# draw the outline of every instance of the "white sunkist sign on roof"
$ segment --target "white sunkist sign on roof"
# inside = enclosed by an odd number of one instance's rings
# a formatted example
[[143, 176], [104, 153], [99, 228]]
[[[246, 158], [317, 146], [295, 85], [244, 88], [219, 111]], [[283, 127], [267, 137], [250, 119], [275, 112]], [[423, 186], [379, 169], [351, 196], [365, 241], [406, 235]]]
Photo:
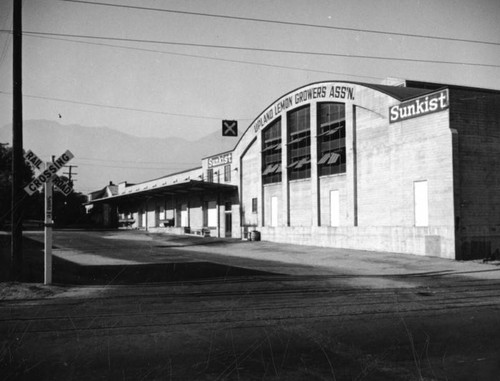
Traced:
[[405, 120], [441, 111], [447, 109], [449, 106], [449, 93], [447, 88], [434, 93], [426, 95], [410, 100], [401, 103], [390, 107], [389, 110], [389, 122], [394, 123]]
[[212, 168], [216, 166], [228, 164], [232, 163], [232, 153], [224, 153], [226, 154], [221, 154], [208, 158], [208, 168]]

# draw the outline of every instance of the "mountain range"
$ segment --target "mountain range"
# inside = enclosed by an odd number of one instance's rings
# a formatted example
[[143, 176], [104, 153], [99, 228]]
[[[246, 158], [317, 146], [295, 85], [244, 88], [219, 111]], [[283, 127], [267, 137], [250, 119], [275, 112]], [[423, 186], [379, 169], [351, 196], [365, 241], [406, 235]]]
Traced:
[[[176, 137], [166, 138], [136, 137], [107, 127], [87, 127], [79, 125], [64, 125], [57, 122], [44, 120], [28, 120], [23, 122], [23, 146], [25, 151], [32, 150], [41, 160], [50, 160], [53, 154], [56, 158], [69, 149], [75, 156], [67, 165], [72, 165], [71, 171], [75, 186], [75, 191], [86, 193], [102, 188], [111, 182], [116, 184], [123, 181], [136, 183], [164, 176], [176, 172], [201, 166], [201, 158], [232, 150], [239, 138], [229, 137], [222, 137], [221, 132], [217, 132], [201, 137], [197, 140], [191, 141]], [[12, 147], [12, 124], [0, 128], [0, 143], [7, 143]], [[70, 168], [68, 167], [59, 173], [68, 175]]]

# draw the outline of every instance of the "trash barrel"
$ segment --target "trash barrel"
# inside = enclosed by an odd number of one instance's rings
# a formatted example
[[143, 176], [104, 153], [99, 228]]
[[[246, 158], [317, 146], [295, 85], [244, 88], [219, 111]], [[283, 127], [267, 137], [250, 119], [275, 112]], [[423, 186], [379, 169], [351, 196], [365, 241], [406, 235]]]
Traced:
[[250, 239], [252, 241], [260, 241], [260, 232], [255, 230], [251, 232]]

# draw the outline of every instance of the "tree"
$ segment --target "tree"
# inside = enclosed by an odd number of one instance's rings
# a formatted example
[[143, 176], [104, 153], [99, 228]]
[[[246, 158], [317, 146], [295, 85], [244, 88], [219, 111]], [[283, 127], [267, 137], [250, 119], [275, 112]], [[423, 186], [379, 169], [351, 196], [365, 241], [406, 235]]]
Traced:
[[[6, 143], [0, 143], [0, 226], [0, 230], [10, 226], [11, 212], [12, 178], [12, 148]], [[42, 208], [40, 208], [40, 199], [39, 195], [30, 197], [26, 194], [23, 200], [25, 204], [24, 211], [24, 217], [26, 218], [39, 219], [43, 214], [43, 200], [42, 203]], [[30, 166], [25, 163], [24, 166], [24, 176], [23, 183], [28, 184], [34, 177], [34, 173]]]

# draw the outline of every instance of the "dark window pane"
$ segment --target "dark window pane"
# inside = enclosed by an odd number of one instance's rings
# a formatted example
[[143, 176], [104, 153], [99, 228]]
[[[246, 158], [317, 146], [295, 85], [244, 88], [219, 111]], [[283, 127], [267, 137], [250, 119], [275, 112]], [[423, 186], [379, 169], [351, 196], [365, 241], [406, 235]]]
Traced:
[[345, 104], [341, 103], [331, 103], [318, 103], [317, 115], [318, 135], [317, 133], [318, 161], [318, 173], [320, 176], [340, 173], [345, 173], [346, 169], [345, 130]]

